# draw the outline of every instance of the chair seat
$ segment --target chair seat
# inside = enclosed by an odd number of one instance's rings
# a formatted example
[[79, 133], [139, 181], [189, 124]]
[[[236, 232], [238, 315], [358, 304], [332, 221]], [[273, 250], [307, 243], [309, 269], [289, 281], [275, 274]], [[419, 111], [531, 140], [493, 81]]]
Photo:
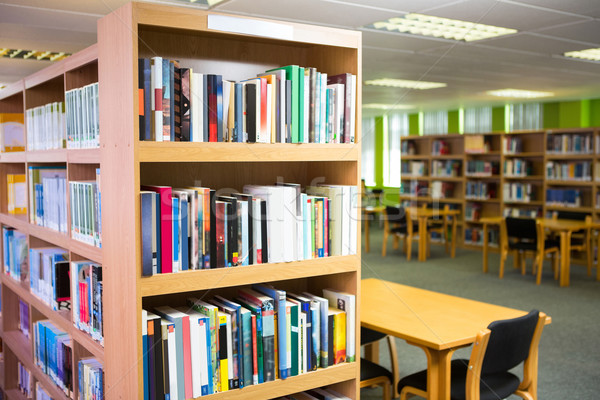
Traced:
[[364, 345], [378, 341], [388, 336], [384, 333], [379, 332], [374, 330], [363, 327], [361, 327], [361, 335], [360, 337], [361, 341], [361, 345]]
[[[528, 241], [520, 241], [513, 243], [509, 243], [509, 249], [513, 250], [532, 251], [537, 251], [537, 243]], [[545, 249], [547, 250], [553, 248], [560, 248], [560, 243], [558, 240], [548, 239], [545, 242]]]
[[382, 376], [386, 376], [390, 381], [390, 383], [393, 382], [393, 376], [391, 372], [387, 369], [378, 364], [365, 359], [361, 357], [360, 364], [360, 380], [363, 381], [371, 379]]
[[[480, 400], [493, 400], [504, 399], [508, 397], [518, 389], [520, 382], [518, 377], [508, 372], [489, 375], [481, 376], [480, 392]], [[466, 379], [468, 364], [468, 360], [454, 360], [451, 364], [451, 400], [464, 400], [466, 395]], [[425, 391], [427, 390], [427, 371], [424, 370], [405, 377], [400, 380], [398, 384], [398, 393], [406, 386], [410, 386]]]

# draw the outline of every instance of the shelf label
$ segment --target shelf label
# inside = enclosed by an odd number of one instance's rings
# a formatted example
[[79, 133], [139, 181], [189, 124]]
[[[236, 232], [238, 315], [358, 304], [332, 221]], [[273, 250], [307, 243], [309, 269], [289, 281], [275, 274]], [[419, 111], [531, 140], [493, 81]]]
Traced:
[[208, 29], [236, 33], [286, 40], [293, 40], [293, 27], [286, 24], [242, 18], [218, 15], [208, 15]]

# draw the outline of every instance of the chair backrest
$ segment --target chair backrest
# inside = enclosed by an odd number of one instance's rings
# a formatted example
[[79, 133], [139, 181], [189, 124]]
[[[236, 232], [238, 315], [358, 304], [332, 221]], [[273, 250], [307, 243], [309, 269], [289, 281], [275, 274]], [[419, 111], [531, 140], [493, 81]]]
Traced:
[[537, 241], [537, 233], [536, 220], [531, 218], [524, 218], [506, 217], [505, 221], [506, 227], [506, 233], [509, 238], [516, 238], [520, 240], [526, 240]]
[[526, 315], [512, 319], [495, 321], [489, 324], [488, 328], [491, 332], [484, 358], [481, 373], [485, 375], [508, 371], [527, 359], [530, 352], [530, 347], [532, 343], [540, 315], [539, 310], [533, 310]]
[[401, 224], [406, 223], [406, 213], [404, 208], [402, 207], [386, 206], [386, 219], [389, 223], [394, 224]]

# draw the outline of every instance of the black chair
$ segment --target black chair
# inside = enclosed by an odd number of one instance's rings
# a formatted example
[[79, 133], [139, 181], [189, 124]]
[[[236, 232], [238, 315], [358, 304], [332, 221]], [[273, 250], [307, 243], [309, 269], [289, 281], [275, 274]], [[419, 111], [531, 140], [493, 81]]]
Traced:
[[[529, 400], [537, 399], [537, 370], [538, 348], [539, 342], [546, 318], [544, 313], [534, 310], [524, 316], [512, 319], [495, 321], [490, 324], [487, 330], [479, 333], [471, 355], [470, 360], [453, 360], [451, 364], [451, 400], [493, 400], [504, 399], [513, 394]], [[427, 370], [407, 376], [401, 379], [398, 385], [398, 389], [401, 394], [401, 400], [405, 400], [409, 393], [426, 397], [427, 383]], [[523, 376], [522, 380], [509, 371], [523, 363]]]
[[[586, 253], [587, 272], [589, 277], [591, 276], [592, 262], [591, 229], [583, 229], [585, 230], [574, 231], [572, 234], [570, 247], [572, 251], [581, 251]], [[591, 215], [586, 213], [570, 211], [559, 211], [553, 214], [553, 218], [561, 220], [568, 220], [585, 221], [591, 223], [592, 219]], [[558, 278], [557, 273], [555, 270], [556, 278]]]
[[545, 239], [545, 235], [542, 227], [535, 219], [527, 218], [519, 218], [507, 217], [503, 222], [503, 233], [504, 237], [502, 242], [499, 277], [503, 279], [504, 273], [504, 264], [507, 257], [508, 253], [512, 253], [516, 268], [520, 266], [523, 276], [525, 273], [525, 256], [528, 252], [534, 254], [534, 265], [533, 272], [537, 272], [536, 281], [538, 285], [541, 283], [541, 275], [544, 259], [548, 254], [552, 255], [553, 268], [555, 272], [558, 271], [559, 241], [552, 239]]
[[398, 365], [396, 349], [394, 338], [386, 334], [366, 328], [361, 327], [361, 346], [366, 345], [372, 345], [387, 337], [387, 339], [392, 366], [392, 372], [373, 361], [366, 358], [361, 358], [360, 363], [360, 388], [375, 386], [382, 386], [383, 390], [383, 396], [384, 400], [388, 400], [397, 397], [396, 391], [399, 378]]
[[383, 240], [382, 247], [382, 257], [386, 257], [387, 243], [388, 238], [391, 234], [394, 238], [394, 249], [398, 249], [398, 240], [402, 237], [404, 241], [403, 248], [406, 253], [408, 262], [410, 261], [412, 252], [412, 242], [415, 236], [418, 232], [418, 225], [416, 221], [412, 220], [404, 208], [400, 207], [386, 206], [385, 211]]

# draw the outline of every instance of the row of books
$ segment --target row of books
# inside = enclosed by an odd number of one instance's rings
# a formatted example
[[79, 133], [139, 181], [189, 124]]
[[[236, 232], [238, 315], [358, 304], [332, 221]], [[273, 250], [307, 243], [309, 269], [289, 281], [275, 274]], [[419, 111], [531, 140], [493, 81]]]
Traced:
[[552, 206], [571, 207], [582, 207], [582, 194], [581, 190], [577, 189], [546, 189], [546, 205]]
[[24, 174], [7, 174], [7, 201], [8, 213], [14, 215], [27, 214], [27, 197], [26, 178]]
[[432, 155], [437, 156], [450, 154], [450, 148], [448, 142], [447, 142], [443, 140], [434, 140], [432, 143]]
[[490, 151], [490, 144], [488, 140], [482, 135], [476, 135], [471, 134], [467, 135], [464, 135], [464, 145], [465, 153], [470, 154], [477, 154], [486, 153]]
[[17, 389], [28, 399], [32, 398], [33, 394], [33, 377], [30, 371], [19, 361], [17, 361]]
[[483, 177], [487, 177], [498, 174], [498, 164], [497, 162], [478, 160], [467, 160], [466, 171], [466, 176]]
[[226, 81], [221, 75], [196, 73], [192, 68], [182, 68], [177, 61], [155, 57], [139, 59], [139, 69], [140, 111], [139, 116], [140, 140], [206, 142], [311, 143], [354, 143], [356, 103], [356, 76], [348, 73], [332, 76], [319, 72], [314, 68], [305, 68], [293, 65], [273, 69], [238, 82]]
[[596, 203], [596, 208], [600, 208], [600, 192], [596, 192], [596, 198], [595, 205]]
[[466, 182], [465, 198], [469, 200], [487, 200], [496, 198], [496, 184], [489, 182], [474, 181]]
[[595, 180], [596, 182], [600, 182], [600, 162], [596, 162], [594, 166], [594, 174]]
[[560, 154], [593, 154], [593, 138], [591, 134], [549, 134], [547, 137], [547, 144], [546, 149], [547, 153]]
[[42, 372], [48, 375], [57, 386], [62, 389], [67, 397], [73, 397], [73, 378], [72, 357], [73, 347], [72, 340], [67, 333], [58, 328], [51, 320], [40, 320], [33, 323], [33, 331], [34, 361], [37, 366], [41, 368]]
[[95, 148], [99, 147], [99, 111], [98, 88], [98, 83], [93, 83], [83, 87], [70, 90], [65, 92], [66, 117], [66, 130], [67, 148], [72, 148], [76, 149], [83, 148]]
[[29, 182], [29, 203], [30, 221], [37, 225], [46, 227], [66, 234], [68, 229], [67, 223], [66, 182], [66, 167], [62, 166], [28, 166]]
[[354, 295], [325, 288], [322, 298], [309, 293], [295, 294], [263, 284], [256, 284], [249, 288], [239, 289], [237, 297], [233, 301], [217, 295], [210, 302], [191, 297], [187, 300], [188, 306], [174, 308], [167, 306], [156, 307], [153, 312], [144, 310], [142, 323], [144, 352], [144, 399], [161, 399], [166, 398], [183, 400], [258, 384], [301, 374], [345, 362], [356, 361], [356, 341], [355, 337], [356, 307]]
[[280, 397], [275, 400], [350, 400], [350, 398], [339, 393], [329, 388], [316, 388], [307, 391], [281, 397]]
[[27, 235], [10, 227], [2, 226], [3, 256], [3, 262], [4, 272], [12, 278], [20, 282], [26, 280], [29, 272], [28, 257], [28, 246]]
[[26, 110], [25, 116], [27, 137], [27, 148], [29, 151], [34, 150], [44, 150], [65, 148], [66, 144], [66, 138], [64, 104], [63, 102], [54, 102], [45, 105]]
[[416, 153], [416, 147], [414, 142], [410, 140], [401, 140], [401, 155], [415, 155]]
[[69, 262], [69, 255], [67, 251], [63, 249], [54, 247], [46, 248], [31, 248], [29, 251], [29, 270], [30, 290], [32, 294], [40, 299], [55, 311], [71, 309], [70, 281]]
[[516, 158], [511, 159], [504, 160], [504, 177], [524, 177], [532, 175], [532, 165], [530, 161], [522, 159]]
[[400, 195], [419, 196], [428, 196], [430, 192], [429, 189], [428, 183], [424, 181], [412, 180], [408, 182], [405, 181], [401, 182], [400, 191]]
[[92, 357], [82, 358], [78, 363], [78, 380], [79, 400], [95, 400], [104, 399], [104, 384], [103, 365], [96, 359]]
[[437, 160], [432, 160], [432, 168], [431, 175], [438, 177], [457, 177], [461, 176], [461, 172], [462, 162], [455, 160], [447, 160], [443, 161]]
[[531, 183], [522, 183], [515, 182], [511, 183], [503, 183], [503, 200], [507, 202], [523, 202], [525, 203], [536, 200], [535, 192], [534, 187]]
[[481, 204], [477, 203], [471, 203], [467, 202], [465, 208], [465, 220], [473, 222], [477, 222], [481, 217]]
[[19, 298], [19, 318], [17, 327], [22, 333], [28, 339], [30, 334], [29, 328], [30, 318], [29, 308], [29, 304]]
[[103, 308], [102, 297], [103, 289], [102, 266], [87, 260], [81, 261], [71, 261], [71, 268], [73, 272], [71, 284], [72, 319], [74, 326], [90, 335], [93, 339], [99, 342], [102, 346], [104, 342], [103, 329]]
[[584, 161], [568, 162], [548, 161], [546, 164], [546, 178], [550, 180], [582, 181], [592, 181], [592, 163], [589, 161]]
[[305, 188], [307, 193], [302, 193], [300, 184], [280, 183], [271, 186], [245, 185], [242, 193], [232, 193], [199, 187], [177, 189], [166, 186], [143, 186], [141, 194], [142, 250], [143, 276], [197, 269], [229, 267], [265, 263], [287, 262], [331, 256], [356, 254], [357, 222], [355, 216], [358, 192], [356, 186], [326, 185]]
[[[483, 237], [483, 229], [479, 227], [465, 227], [465, 238], [464, 243], [470, 245], [475, 245], [482, 246], [484, 238]], [[499, 244], [499, 231], [495, 229], [488, 229], [488, 243], [490, 246], [497, 247]]]
[[25, 140], [24, 117], [24, 113], [0, 113], [0, 152], [19, 152], [25, 150]]
[[423, 161], [401, 161], [401, 175], [415, 177], [419, 177], [427, 175], [427, 163]]
[[503, 139], [503, 150], [505, 154], [512, 154], [521, 153], [523, 150], [523, 142], [522, 138], [514, 136], [505, 136]]
[[71, 232], [74, 239], [84, 242], [97, 247], [101, 247], [101, 202], [100, 179], [100, 168], [96, 168], [96, 179], [93, 181], [69, 181], [70, 199], [71, 225]]
[[432, 181], [430, 189], [431, 197], [436, 199], [445, 198], [449, 198], [453, 197], [453, 194], [455, 186], [453, 183], [448, 182], [436, 181]]
[[541, 208], [533, 208], [533, 209], [513, 207], [505, 207], [503, 211], [503, 216], [506, 217], [534, 218], [541, 217]]

